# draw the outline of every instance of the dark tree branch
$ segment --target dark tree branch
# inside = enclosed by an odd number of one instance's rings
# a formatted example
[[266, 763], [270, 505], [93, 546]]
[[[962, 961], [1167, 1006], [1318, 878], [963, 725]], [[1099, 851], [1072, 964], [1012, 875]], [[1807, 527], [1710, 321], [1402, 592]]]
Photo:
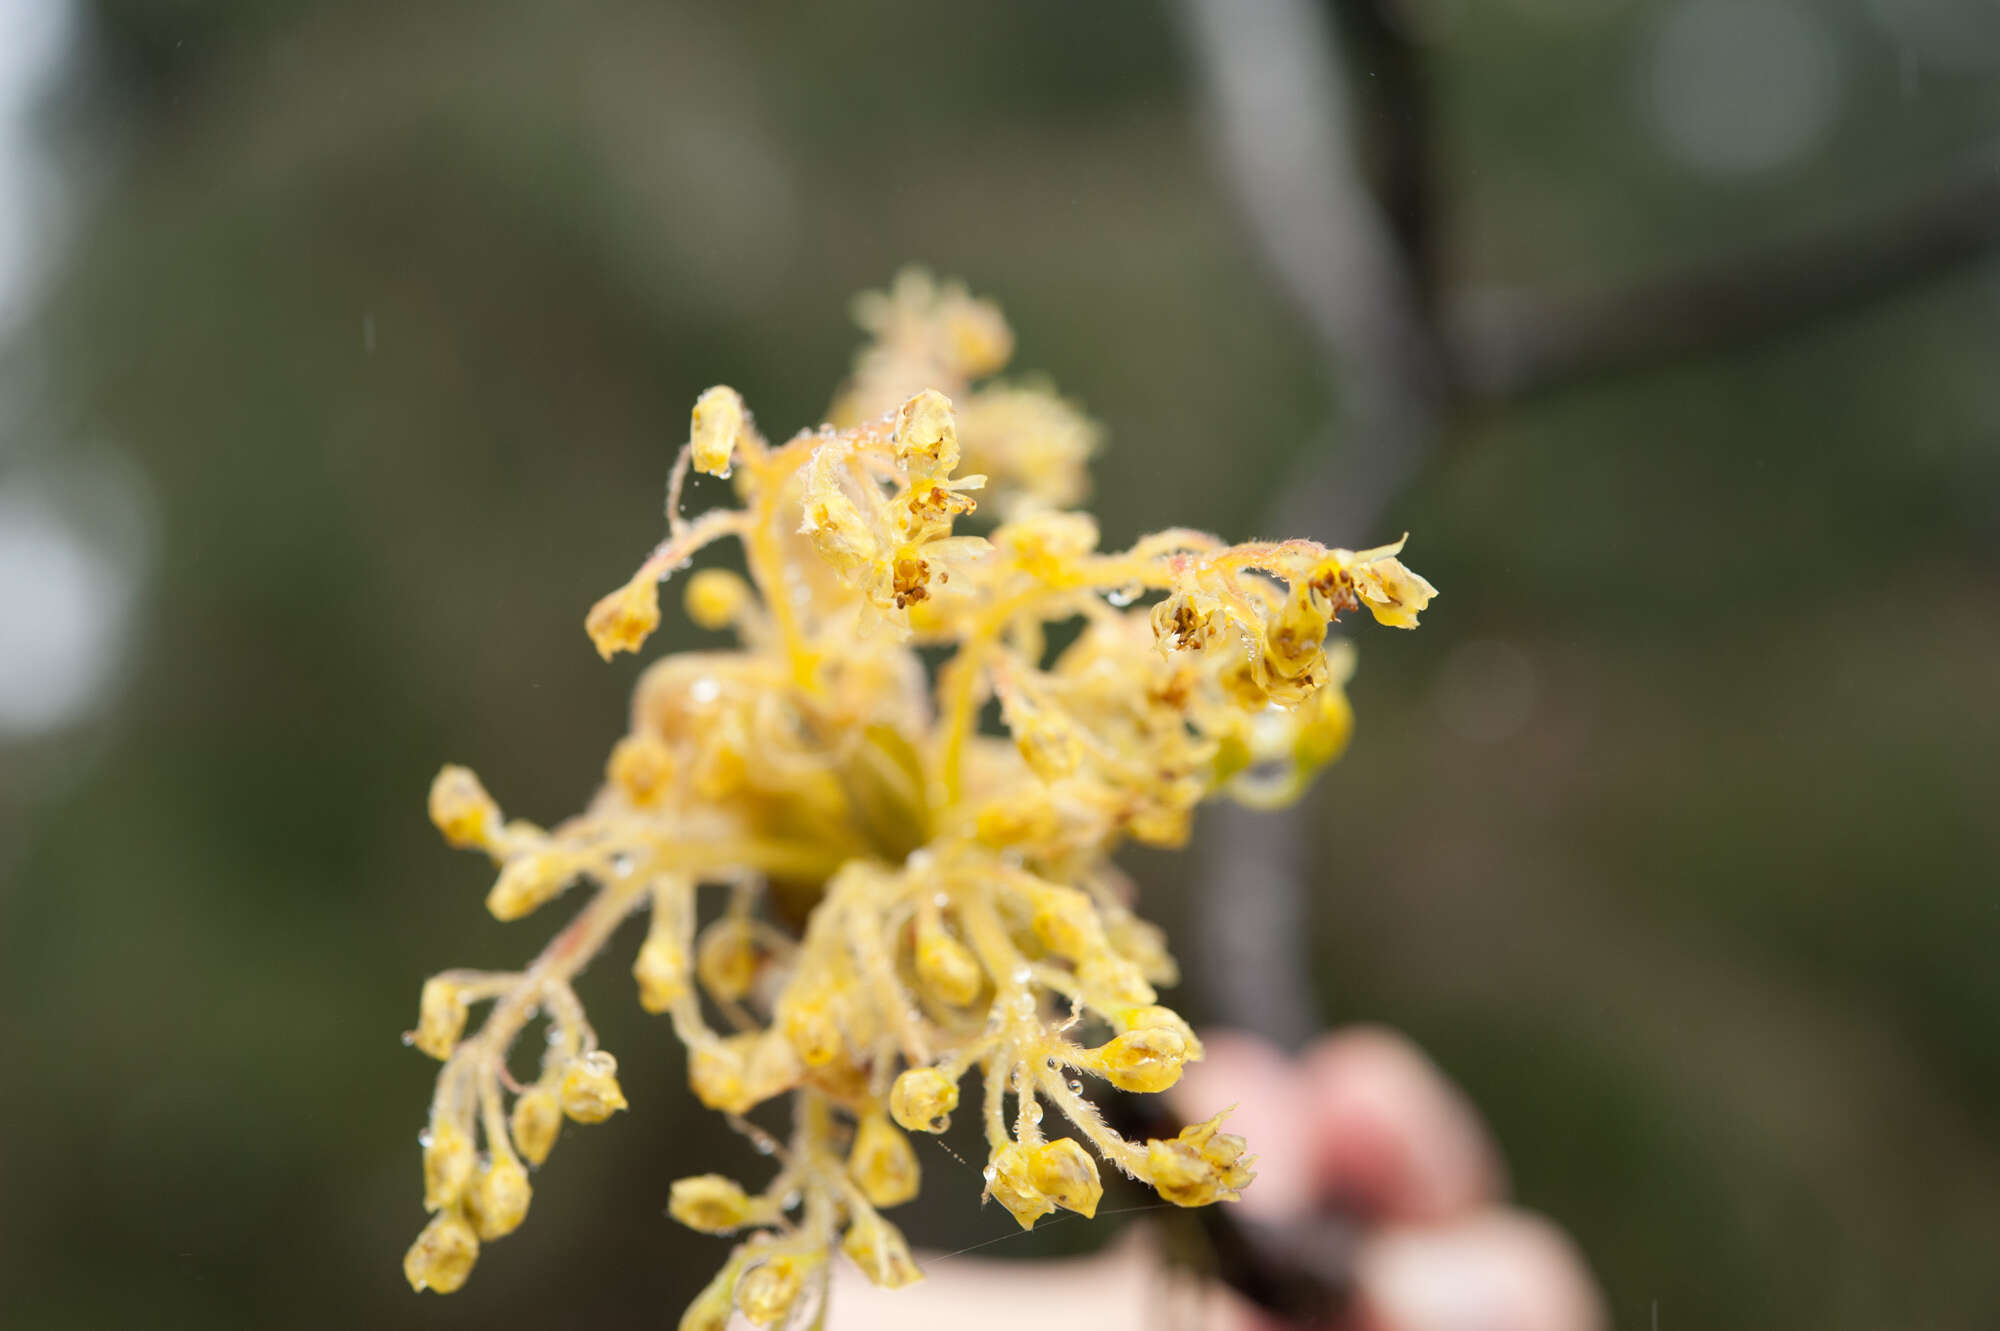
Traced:
[[1951, 180], [1923, 196], [1780, 245], [1621, 292], [1564, 302], [1531, 295], [1466, 301], [1455, 314], [1450, 343], [1457, 387], [1474, 402], [1517, 399], [1612, 374], [1649, 369], [1764, 338], [1907, 290], [1922, 281], [2000, 249], [2000, 153], [1979, 154]]

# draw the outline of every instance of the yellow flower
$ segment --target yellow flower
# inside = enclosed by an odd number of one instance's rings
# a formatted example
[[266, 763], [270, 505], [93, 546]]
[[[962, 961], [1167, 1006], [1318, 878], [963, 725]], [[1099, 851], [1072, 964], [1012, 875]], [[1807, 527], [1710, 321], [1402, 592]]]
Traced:
[[[695, 517], [670, 512], [666, 539], [585, 620], [600, 654], [637, 649], [660, 622], [660, 586], [720, 539], [739, 542], [742, 573], [710, 567], [688, 578], [680, 604], [716, 641], [647, 666], [594, 800], [551, 828], [507, 821], [470, 771], [447, 766], [431, 786], [430, 815], [449, 843], [482, 851], [497, 867], [486, 906], [500, 920], [518, 920], [575, 888], [574, 914], [518, 972], [447, 971], [425, 984], [411, 1043], [441, 1061], [424, 1153], [424, 1200], [435, 1215], [405, 1259], [411, 1284], [447, 1292], [467, 1279], [481, 1244], [519, 1226], [565, 1119], [602, 1123], [628, 1103], [574, 986], [579, 973], [649, 912], [631, 969], [642, 1008], [663, 1015], [687, 1052], [690, 1088], [771, 1156], [773, 1175], [754, 1188], [713, 1173], [675, 1182], [669, 1211], [689, 1227], [741, 1239], [681, 1320], [682, 1331], [724, 1331], [737, 1311], [761, 1325], [794, 1320], [836, 1246], [883, 1287], [920, 1277], [901, 1234], [877, 1212], [915, 1197], [923, 1174], [908, 1133], [945, 1131], [968, 1083], [987, 1157], [986, 1191], [1026, 1228], [1058, 1207], [1093, 1217], [1104, 1195], [1098, 1156], [1182, 1206], [1235, 1198], [1252, 1177], [1242, 1141], [1207, 1121], [1166, 1140], [1126, 1141], [1075, 1088], [1074, 1071], [1144, 1094], [1171, 1087], [1203, 1048], [1158, 991], [1178, 978], [1162, 932], [1140, 917], [1113, 856], [1124, 844], [1181, 845], [1201, 800], [1222, 793], [1254, 805], [1289, 801], [1347, 744], [1352, 648], [1325, 643], [1335, 617], [1365, 608], [1382, 623], [1409, 628], [1436, 593], [1400, 562], [1401, 543], [1360, 552], [1295, 540], [1231, 543], [1172, 527], [1111, 550], [1080, 503], [1099, 428], [1041, 380], [980, 381], [1006, 367], [1014, 337], [994, 306], [912, 271], [856, 307], [871, 336], [822, 426], [771, 445], [727, 386], [702, 393], [668, 483], [675, 510], [689, 471], [733, 478], [729, 499]], [[743, 1115], [787, 1095], [790, 1129]], [[521, 1043], [542, 1048], [539, 1077], [520, 1089]], [[1103, 1044], [1082, 1048], [1074, 1032], [1107, 1027]]]

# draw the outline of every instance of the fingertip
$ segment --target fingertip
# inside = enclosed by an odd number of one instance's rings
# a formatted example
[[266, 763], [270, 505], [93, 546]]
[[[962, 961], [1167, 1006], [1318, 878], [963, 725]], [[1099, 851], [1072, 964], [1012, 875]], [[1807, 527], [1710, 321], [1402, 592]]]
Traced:
[[1602, 1298], [1574, 1241], [1544, 1217], [1526, 1212], [1494, 1210], [1443, 1227], [1387, 1229], [1365, 1241], [1355, 1265], [1362, 1325], [1369, 1331], [1603, 1331], [1609, 1322]]
[[1354, 1027], [1325, 1038], [1308, 1051], [1303, 1061], [1303, 1079], [1309, 1111], [1309, 1169], [1319, 1196], [1349, 1205], [1365, 1214], [1391, 1220], [1435, 1221], [1464, 1213], [1504, 1193], [1504, 1169], [1472, 1104], [1415, 1045], [1400, 1035], [1379, 1027]]

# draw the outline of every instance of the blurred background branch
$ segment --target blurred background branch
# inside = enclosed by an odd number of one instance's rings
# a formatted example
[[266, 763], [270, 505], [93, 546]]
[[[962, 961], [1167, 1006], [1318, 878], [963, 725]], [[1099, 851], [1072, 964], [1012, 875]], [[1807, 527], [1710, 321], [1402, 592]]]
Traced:
[[[1954, 178], [1921, 196], [1652, 283], [1589, 298], [1486, 294], [1466, 297], [1438, 288], [1440, 231], [1422, 48], [1406, 30], [1413, 14], [1398, 0], [1178, 0], [1213, 160], [1274, 281], [1313, 334], [1337, 402], [1333, 422], [1298, 453], [1259, 522], [1264, 533], [1294, 532], [1357, 548], [1395, 538], [1383, 518], [1437, 450], [1459, 411], [1577, 385], [1597, 376], [1654, 369], [1811, 323], [1990, 255], [2000, 240], [2000, 155], [1983, 150]], [[1205, 813], [1200, 849], [1205, 886], [1196, 901], [1198, 978], [1219, 1019], [1294, 1046], [1323, 1025], [1308, 945], [1315, 880], [1309, 803], [1268, 814], [1224, 803]], [[1368, 74], [1370, 97], [1356, 97], [1355, 72]]]

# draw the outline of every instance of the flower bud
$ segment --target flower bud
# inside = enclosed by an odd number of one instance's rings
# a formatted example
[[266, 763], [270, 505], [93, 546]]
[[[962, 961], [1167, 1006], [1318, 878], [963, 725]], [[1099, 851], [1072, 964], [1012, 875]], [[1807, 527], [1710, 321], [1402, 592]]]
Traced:
[[1157, 994], [1136, 965], [1125, 958], [1105, 952], [1086, 955], [1076, 966], [1078, 979], [1086, 992], [1092, 995], [1093, 1001], [1105, 1004], [1146, 1005], [1156, 1002]]
[[1185, 1129], [1174, 1139], [1148, 1141], [1147, 1177], [1162, 1198], [1182, 1207], [1201, 1206], [1220, 1200], [1236, 1200], [1254, 1176], [1250, 1169], [1251, 1159], [1243, 1156], [1245, 1141], [1240, 1137], [1219, 1132], [1221, 1114]]
[[694, 1049], [690, 1057], [690, 1086], [704, 1105], [728, 1113], [743, 1113], [758, 1104], [797, 1085], [803, 1072], [800, 1057], [782, 1031], [768, 1030], [743, 1033]]
[[559, 1086], [560, 1105], [566, 1116], [580, 1123], [591, 1124], [604, 1122], [614, 1113], [629, 1106], [616, 1078], [617, 1059], [604, 1050], [595, 1050], [570, 1063], [563, 1073]]
[[898, 1206], [916, 1196], [920, 1185], [920, 1169], [909, 1139], [878, 1111], [861, 1115], [847, 1164], [848, 1172], [871, 1204], [879, 1208]]
[[614, 746], [606, 768], [606, 779], [636, 805], [643, 807], [655, 804], [666, 791], [672, 779], [674, 770], [673, 753], [652, 735], [636, 734], [623, 737]]
[[988, 1193], [1012, 1214], [1023, 1229], [1031, 1229], [1037, 1220], [1055, 1209], [1054, 1203], [1032, 1182], [1029, 1149], [1018, 1142], [1009, 1142], [992, 1155], [985, 1172]]
[[421, 993], [419, 1022], [411, 1041], [420, 1051], [438, 1060], [447, 1059], [461, 1037], [468, 1019], [467, 1005], [457, 984], [440, 976], [426, 981]]
[[586, 615], [585, 628], [601, 657], [607, 661], [619, 651], [636, 651], [660, 622], [657, 575], [643, 567], [626, 585], [600, 598]]
[[460, 1211], [448, 1210], [435, 1215], [407, 1252], [404, 1261], [404, 1273], [413, 1290], [420, 1292], [427, 1289], [440, 1293], [453, 1293], [464, 1285], [478, 1257], [479, 1240], [472, 1226]]
[[571, 881], [572, 875], [564, 858], [555, 852], [534, 851], [511, 858], [503, 867], [487, 897], [486, 906], [495, 919], [505, 922], [523, 918], [559, 894]]
[[703, 392], [691, 412], [690, 451], [692, 467], [698, 472], [719, 477], [729, 476], [732, 454], [744, 430], [746, 411], [742, 398], [733, 388], [718, 384]]
[[1081, 959], [1107, 947], [1096, 911], [1087, 894], [1075, 888], [1045, 885], [1032, 891], [1033, 913], [1030, 925], [1036, 935], [1051, 952], [1072, 959]]
[[948, 1124], [948, 1116], [958, 1105], [959, 1095], [957, 1081], [935, 1067], [909, 1068], [898, 1076], [891, 1089], [890, 1113], [899, 1125], [910, 1131], [941, 1132]]
[[1181, 1035], [1172, 1027], [1156, 1026], [1126, 1031], [1094, 1052], [1094, 1065], [1119, 1089], [1144, 1093], [1162, 1092], [1179, 1080], [1183, 1064], [1187, 1058], [1187, 1046]]
[[523, 1093], [515, 1101], [510, 1118], [510, 1132], [516, 1149], [531, 1165], [540, 1166], [550, 1153], [560, 1130], [562, 1119], [561, 1103], [555, 1091], [537, 1085]]
[[689, 619], [699, 627], [709, 630], [722, 630], [734, 624], [752, 599], [750, 587], [740, 575], [726, 569], [708, 568], [695, 573], [688, 582], [684, 594], [684, 603]]
[[500, 823], [500, 810], [474, 774], [467, 768], [455, 764], [442, 767], [434, 779], [429, 795], [429, 817], [450, 845], [461, 848], [484, 847]]
[[834, 1014], [830, 995], [819, 991], [789, 995], [780, 1005], [778, 1016], [780, 1029], [807, 1067], [825, 1067], [841, 1054], [844, 1046], [840, 1025]]
[[970, 950], [934, 921], [928, 921], [919, 925], [915, 954], [915, 969], [919, 980], [930, 993], [947, 1004], [962, 1006], [973, 1001], [982, 989], [985, 979], [985, 972]]
[[788, 1313], [801, 1292], [805, 1273], [818, 1259], [786, 1254], [770, 1258], [749, 1270], [736, 1282], [735, 1304], [751, 1322], [759, 1326], [775, 1325]]
[[436, 1211], [456, 1205], [463, 1193], [476, 1165], [476, 1155], [472, 1138], [462, 1125], [454, 1121], [447, 1121], [433, 1126], [424, 1143], [425, 1206], [427, 1210]]
[[869, 1215], [853, 1223], [843, 1237], [842, 1248], [870, 1282], [879, 1287], [891, 1289], [904, 1287], [922, 1278], [922, 1274], [912, 1258], [905, 1239], [897, 1228], [879, 1216]]
[[490, 1240], [502, 1237], [519, 1227], [528, 1211], [532, 1193], [526, 1170], [512, 1155], [500, 1155], [478, 1174], [468, 1195], [468, 1208], [480, 1239]]
[[677, 1180], [671, 1185], [669, 1214], [683, 1225], [703, 1233], [718, 1234], [731, 1232], [747, 1222], [751, 1207], [750, 1199], [741, 1186], [734, 1181], [717, 1174], [706, 1174]]
[[758, 958], [749, 921], [739, 917], [725, 916], [704, 930], [697, 949], [697, 970], [703, 984], [712, 995], [721, 1000], [735, 1000], [746, 996], [754, 982], [758, 967]]
[[664, 932], [656, 932], [648, 936], [635, 958], [633, 973], [638, 985], [641, 1006], [649, 1013], [663, 1013], [689, 992], [687, 956], [678, 941]]
[[1172, 1009], [1154, 1004], [1146, 1004], [1114, 1009], [1107, 1014], [1116, 1032], [1121, 1033], [1152, 1027], [1165, 1027], [1176, 1033], [1183, 1041], [1185, 1053], [1184, 1061], [1201, 1061], [1205, 1055], [1205, 1049], [1187, 1021]]
[[1082, 763], [1084, 752], [1083, 745], [1074, 725], [1051, 710], [1037, 708], [1024, 714], [1006, 718], [1017, 748], [1032, 771], [1045, 782], [1054, 783], [1074, 773]]
[[1029, 1180], [1036, 1189], [1064, 1208], [1089, 1218], [1093, 1217], [1103, 1194], [1103, 1188], [1095, 1163], [1085, 1149], [1074, 1139], [1062, 1138], [1046, 1142], [1029, 1153]]
[[994, 373], [1004, 367], [1013, 354], [1014, 339], [1012, 331], [1001, 312], [992, 302], [961, 294], [959, 298], [940, 301], [943, 332], [960, 374], [969, 379], [977, 379]]

